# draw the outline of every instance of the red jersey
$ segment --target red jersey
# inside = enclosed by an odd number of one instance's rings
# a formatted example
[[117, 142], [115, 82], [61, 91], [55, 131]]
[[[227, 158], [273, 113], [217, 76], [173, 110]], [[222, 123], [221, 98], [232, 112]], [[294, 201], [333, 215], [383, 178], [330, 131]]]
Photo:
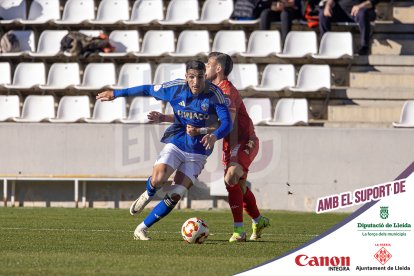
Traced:
[[241, 142], [246, 142], [247, 144], [248, 140], [257, 138], [254, 130], [254, 126], [252, 121], [247, 112], [241, 96], [238, 90], [234, 86], [231, 82], [226, 79], [222, 81], [218, 84], [219, 87], [227, 97], [226, 96], [227, 105], [229, 109], [230, 113], [235, 112], [236, 116], [233, 125], [233, 129], [227, 136], [223, 138], [223, 151], [229, 150], [233, 147]]

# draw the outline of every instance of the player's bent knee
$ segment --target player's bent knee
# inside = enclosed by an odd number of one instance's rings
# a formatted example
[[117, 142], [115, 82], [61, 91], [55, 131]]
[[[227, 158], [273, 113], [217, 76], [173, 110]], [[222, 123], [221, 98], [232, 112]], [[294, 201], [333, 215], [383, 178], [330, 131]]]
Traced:
[[168, 189], [167, 194], [174, 202], [178, 202], [181, 198], [183, 198], [186, 193], [188, 189], [185, 187], [181, 185], [179, 185], [173, 184], [175, 185], [171, 185]]

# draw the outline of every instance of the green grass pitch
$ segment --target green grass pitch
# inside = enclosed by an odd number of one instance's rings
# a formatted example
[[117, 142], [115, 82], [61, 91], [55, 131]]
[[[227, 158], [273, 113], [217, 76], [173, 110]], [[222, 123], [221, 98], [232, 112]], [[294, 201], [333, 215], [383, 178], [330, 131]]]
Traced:
[[[228, 242], [232, 229], [232, 218], [229, 210], [216, 211], [174, 210], [171, 214], [152, 227], [149, 233], [153, 240], [149, 241], [135, 241], [132, 237], [133, 231], [138, 223], [144, 218], [148, 211], [137, 217], [130, 216], [128, 210], [116, 209], [77, 209], [55, 208], [9, 208], [0, 208], [0, 275], [89, 275], [93, 274], [116, 275], [231, 275], [245, 270], [274, 258], [293, 249], [320, 234], [345, 218], [348, 214], [320, 214], [274, 211], [264, 211], [263, 214], [271, 219], [271, 227], [266, 229], [260, 241], [234, 244]], [[211, 233], [205, 244], [200, 245], [183, 243], [180, 233], [180, 227], [185, 220], [196, 215], [206, 221]], [[251, 231], [250, 220], [246, 215], [245, 222], [249, 237]]]

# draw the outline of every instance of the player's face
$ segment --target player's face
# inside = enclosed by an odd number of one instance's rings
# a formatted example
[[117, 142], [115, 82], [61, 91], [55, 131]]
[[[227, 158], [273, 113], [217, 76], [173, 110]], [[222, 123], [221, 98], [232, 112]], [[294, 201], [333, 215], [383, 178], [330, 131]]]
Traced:
[[204, 90], [205, 86], [205, 73], [202, 71], [201, 70], [189, 69], [186, 73], [186, 80], [193, 94], [197, 94], [202, 92]]
[[218, 64], [215, 58], [211, 57], [213, 58], [209, 58], [208, 61], [206, 68], [206, 79], [212, 81], [217, 77], [217, 70]]

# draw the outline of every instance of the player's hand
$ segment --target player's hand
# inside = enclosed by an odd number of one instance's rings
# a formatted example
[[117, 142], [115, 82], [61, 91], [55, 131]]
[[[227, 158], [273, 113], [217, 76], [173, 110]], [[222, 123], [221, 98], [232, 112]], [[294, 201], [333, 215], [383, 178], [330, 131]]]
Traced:
[[325, 5], [323, 12], [324, 16], [328, 17], [332, 17], [333, 1], [330, 1], [328, 0], [326, 4]]
[[115, 98], [114, 96], [114, 92], [110, 90], [106, 90], [108, 91], [105, 91], [98, 93], [97, 97], [96, 95], [96, 100], [107, 101], [111, 101]]
[[199, 128], [191, 125], [186, 125], [186, 132], [188, 135], [193, 137], [200, 134]]
[[207, 150], [212, 149], [214, 147], [214, 143], [217, 141], [217, 137], [213, 134], [206, 134], [200, 141]]
[[352, 8], [351, 12], [351, 16], [352, 16], [356, 17], [361, 8], [361, 6], [359, 5], [354, 5]]
[[147, 116], [148, 119], [150, 123], [159, 123], [164, 122], [165, 117], [164, 114], [161, 113], [157, 111], [151, 111]]

